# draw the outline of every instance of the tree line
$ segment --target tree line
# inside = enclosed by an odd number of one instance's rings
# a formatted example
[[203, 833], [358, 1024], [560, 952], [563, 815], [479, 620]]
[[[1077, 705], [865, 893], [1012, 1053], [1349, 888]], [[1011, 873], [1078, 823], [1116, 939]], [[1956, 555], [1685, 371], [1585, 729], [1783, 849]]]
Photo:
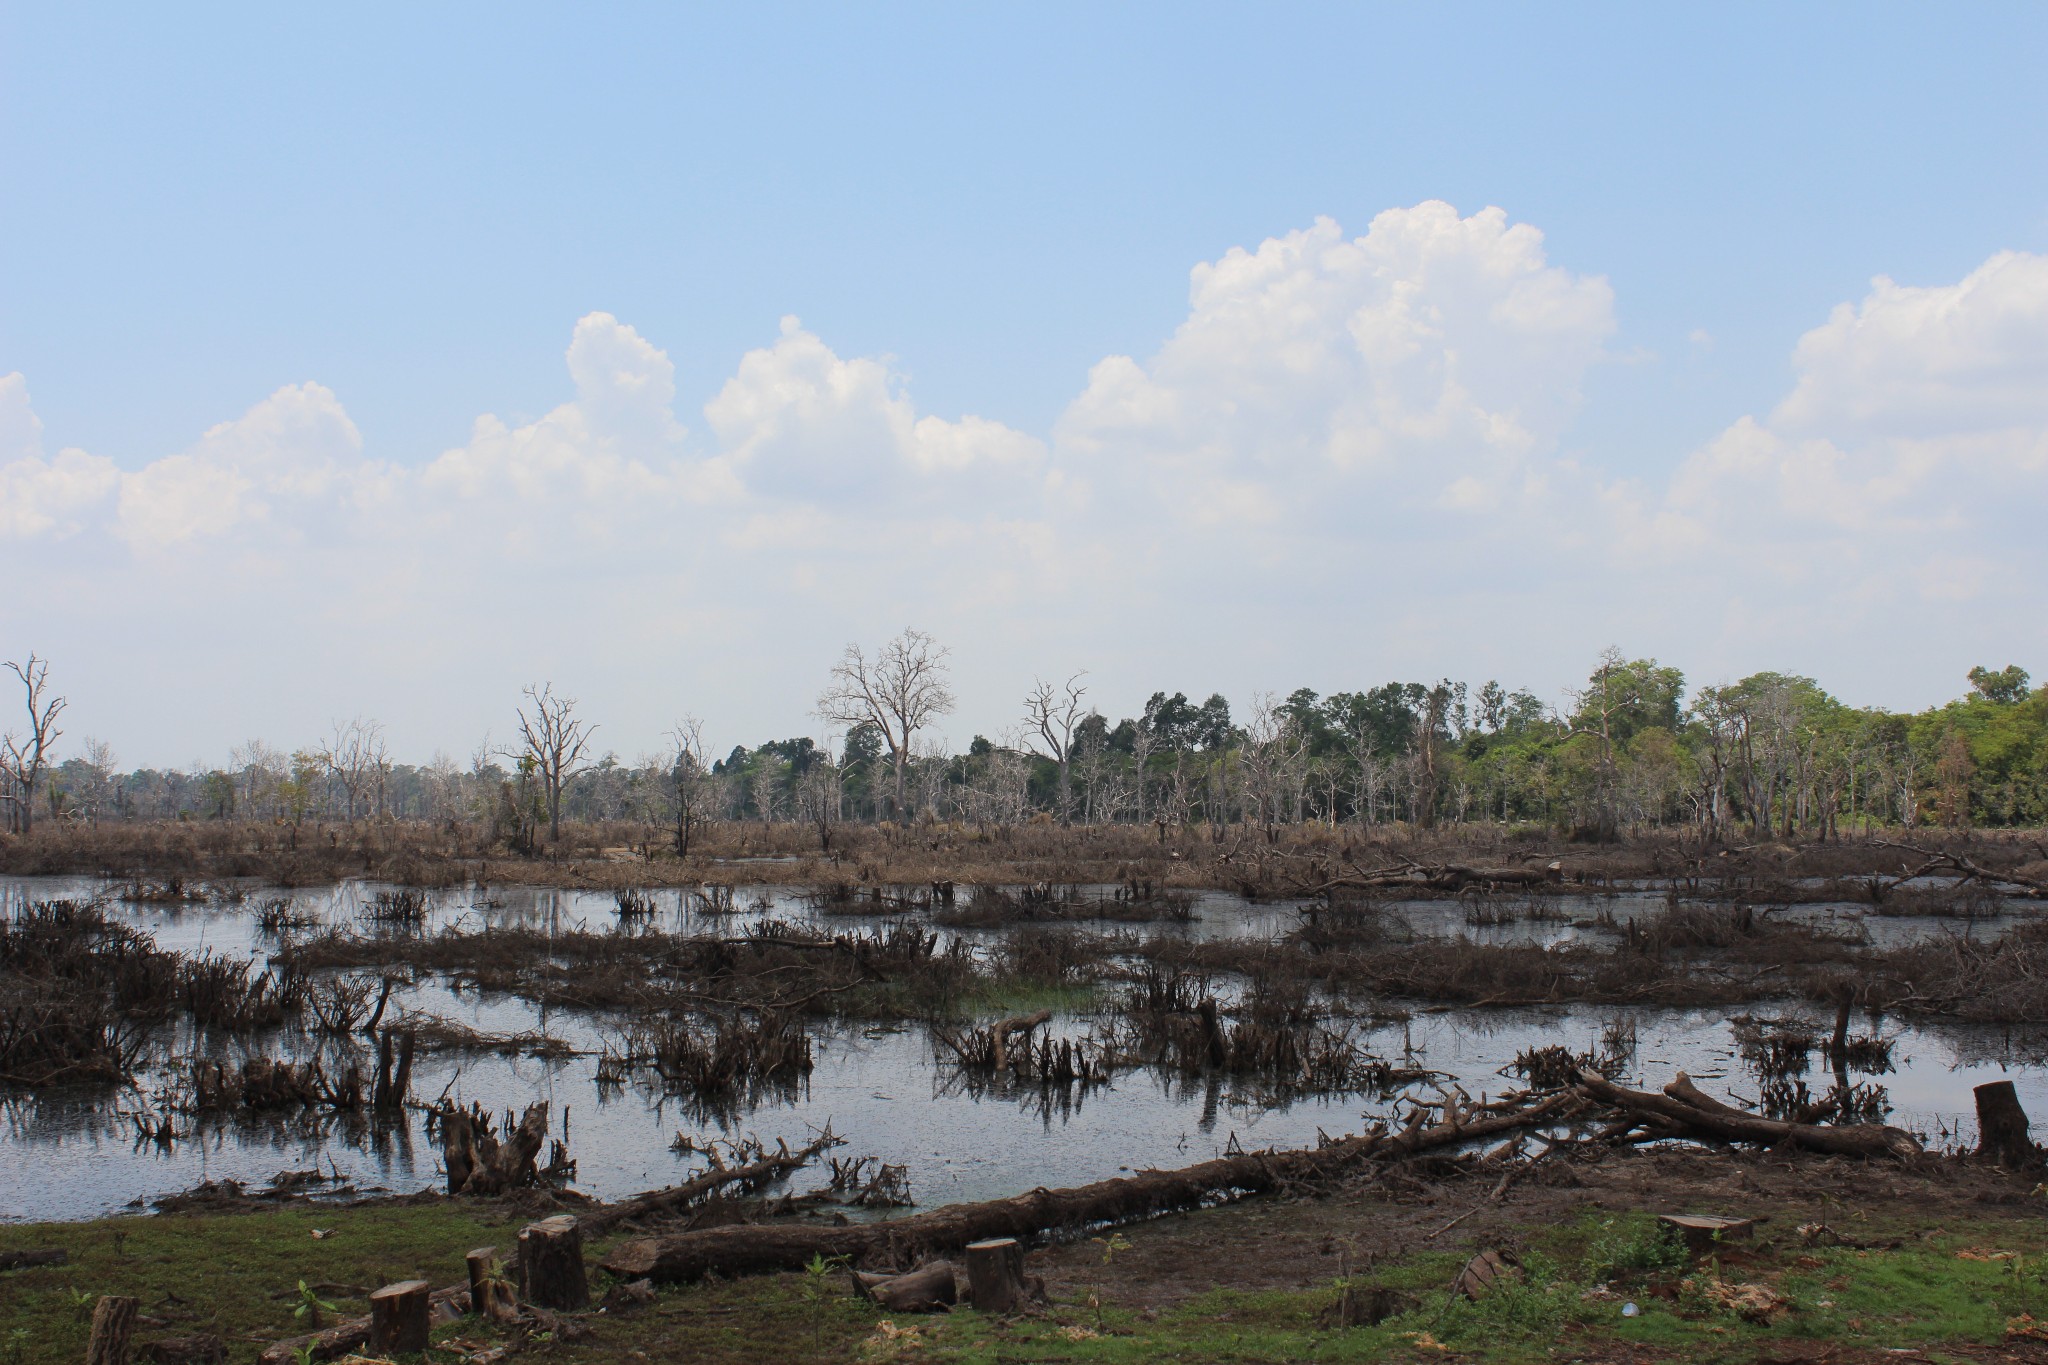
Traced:
[[1847, 706], [1810, 678], [1770, 672], [1689, 692], [1680, 669], [1610, 649], [1558, 705], [1493, 681], [1388, 682], [1365, 690], [1256, 695], [1236, 709], [1224, 696], [1155, 691], [1138, 714], [1114, 720], [1090, 704], [1086, 673], [1031, 684], [1008, 730], [950, 752], [935, 728], [956, 707], [944, 647], [914, 629], [874, 650], [853, 644], [829, 671], [814, 712], [827, 731], [707, 753], [701, 720], [679, 721], [658, 750], [628, 760], [597, 745], [598, 729], [576, 701], [541, 683], [526, 688], [514, 710], [513, 742], [416, 765], [393, 761], [379, 722], [359, 717], [336, 722], [319, 741], [287, 751], [257, 740], [236, 747], [221, 766], [122, 770], [108, 745], [91, 739], [60, 753], [65, 700], [53, 692], [46, 659], [7, 664], [26, 705], [0, 743], [0, 805], [8, 831], [27, 832], [36, 821], [257, 820], [288, 825], [341, 820], [483, 822], [516, 851], [539, 851], [570, 821], [629, 821], [662, 828], [681, 853], [704, 820], [814, 823], [826, 844], [838, 822], [944, 820], [988, 826], [1038, 821], [1269, 830], [1307, 822], [1428, 827], [1478, 822], [1540, 826], [1596, 838], [1683, 827], [1706, 836], [1829, 836], [1886, 826], [2037, 826], [2048, 822], [2048, 693], [2018, 667], [1969, 669], [1967, 694], [1918, 714]]

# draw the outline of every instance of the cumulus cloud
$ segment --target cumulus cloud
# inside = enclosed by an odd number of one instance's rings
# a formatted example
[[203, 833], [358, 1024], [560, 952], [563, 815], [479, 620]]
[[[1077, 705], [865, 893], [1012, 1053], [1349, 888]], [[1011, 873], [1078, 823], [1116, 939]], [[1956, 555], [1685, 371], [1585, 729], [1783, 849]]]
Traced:
[[262, 523], [289, 535], [309, 524], [324, 524], [337, 514], [362, 509], [388, 492], [388, 472], [362, 458], [362, 437], [333, 392], [315, 382], [282, 387], [239, 418], [210, 428], [194, 447], [121, 477], [116, 517], [118, 534], [136, 549], [160, 549]]
[[[1101, 358], [1046, 437], [978, 416], [926, 413], [887, 357], [843, 356], [792, 317], [718, 381], [683, 380], [658, 344], [609, 312], [580, 318], [564, 353], [568, 397], [529, 422], [482, 415], [463, 444], [416, 465], [368, 449], [338, 396], [317, 383], [291, 385], [139, 470], [72, 449], [50, 457], [22, 376], [0, 377], [0, 540], [50, 543], [41, 598], [0, 607], [45, 645], [148, 633], [188, 634], [226, 609], [262, 626], [248, 659], [199, 652], [183, 662], [208, 695], [239, 695], [220, 671], [282, 656], [302, 665], [263, 705], [312, 690], [320, 716], [363, 709], [363, 689], [405, 675], [408, 705], [465, 707], [478, 689], [508, 689], [557, 660], [564, 683], [640, 697], [639, 729], [657, 734], [675, 704], [779, 727], [804, 714], [821, 664], [846, 640], [918, 622], [1000, 677], [962, 677], [962, 694], [1008, 695], [1015, 674], [1062, 666], [1210, 676], [1292, 684], [1332, 657], [1380, 675], [1391, 651], [1423, 668], [1459, 668], [1481, 636], [1497, 657], [1470, 666], [1522, 678], [1547, 649], [1578, 655], [1677, 618], [1713, 624], [1728, 659], [1871, 634], [1870, 616], [1909, 600], [1940, 604], [1942, 627], [1961, 632], [1995, 598], [2046, 573], [2035, 525], [2048, 471], [2048, 261], [2006, 252], [1954, 284], [1907, 288], [1882, 279], [1796, 342], [1790, 392], [1656, 474], [1616, 481], [1564, 452], [1588, 372], [1606, 360], [1617, 323], [1607, 281], [1551, 263], [1540, 231], [1491, 208], [1466, 216], [1435, 202], [1383, 213], [1355, 238], [1327, 219], [1194, 267], [1185, 319], [1148, 355]], [[1561, 625], [1593, 634], [1557, 646]], [[420, 729], [445, 743], [445, 718]]]
[[52, 460], [43, 459], [42, 424], [32, 407], [26, 380], [19, 372], [0, 376], [0, 538], [69, 537], [83, 529], [88, 518], [112, 495], [119, 476], [111, 462], [76, 449], [64, 449]]
[[887, 502], [920, 476], [991, 474], [1030, 477], [1045, 460], [1043, 443], [999, 423], [971, 416], [956, 421], [918, 415], [903, 386], [884, 361], [871, 358], [843, 359], [794, 317], [784, 317], [775, 343], [746, 353], [733, 376], [704, 410], [724, 457], [751, 490], [766, 496]]
[[1198, 266], [1192, 271], [1189, 316], [1149, 362], [1114, 355], [1100, 362], [1058, 426], [1059, 446], [1080, 476], [1113, 477], [1139, 465], [1157, 493], [1195, 523], [1233, 517], [1262, 521], [1330, 506], [1329, 497], [1411, 501], [1468, 510], [1493, 506], [1527, 462], [1550, 452], [1577, 407], [1583, 378], [1614, 329], [1611, 290], [1603, 278], [1580, 276], [1547, 262], [1541, 232], [1493, 207], [1463, 218], [1450, 205], [1435, 201], [1381, 214], [1354, 240], [1329, 219]]
[[1920, 584], [1919, 595], [1959, 601], [1993, 584], [1994, 576], [1958, 565], [1980, 565], [1981, 557], [1961, 543], [1985, 534], [2019, 508], [2039, 508], [2048, 483], [2048, 258], [2004, 251], [1952, 286], [1906, 287], [1879, 277], [1863, 300], [1838, 306], [1826, 322], [1802, 336], [1793, 352], [1795, 386], [1765, 419], [1744, 417], [1686, 460], [1671, 479], [1666, 522], [1679, 539], [1692, 545], [1775, 543], [1782, 560], [1828, 561], [1849, 577], [1888, 573]]

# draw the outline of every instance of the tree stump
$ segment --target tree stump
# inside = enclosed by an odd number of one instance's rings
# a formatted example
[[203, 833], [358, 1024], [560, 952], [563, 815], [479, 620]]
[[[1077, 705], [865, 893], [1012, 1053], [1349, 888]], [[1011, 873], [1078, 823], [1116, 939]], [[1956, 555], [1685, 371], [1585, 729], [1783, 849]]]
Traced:
[[480, 1316], [485, 1315], [493, 1288], [491, 1268], [496, 1258], [496, 1246], [473, 1248], [465, 1255], [470, 1295], [470, 1313]]
[[971, 1301], [978, 1310], [994, 1313], [1012, 1313], [1027, 1300], [1028, 1292], [1024, 1277], [1024, 1248], [1016, 1238], [996, 1238], [968, 1244], [964, 1249]]
[[92, 1316], [88, 1346], [87, 1365], [128, 1365], [130, 1353], [130, 1340], [136, 1324], [138, 1299], [126, 1296], [100, 1296]]
[[2041, 1152], [2030, 1139], [2028, 1118], [2017, 1097], [2012, 1081], [1999, 1081], [1976, 1086], [1974, 1091], [1980, 1134], [1976, 1154], [2015, 1170], [2027, 1169], [2041, 1164]]
[[571, 1312], [588, 1306], [589, 1296], [579, 1221], [572, 1215], [557, 1215], [526, 1226], [518, 1234], [519, 1260], [522, 1273], [524, 1300], [544, 1308]]
[[428, 1347], [430, 1329], [429, 1310], [430, 1282], [423, 1280], [410, 1280], [389, 1285], [370, 1293], [370, 1350], [384, 1354], [422, 1352]]

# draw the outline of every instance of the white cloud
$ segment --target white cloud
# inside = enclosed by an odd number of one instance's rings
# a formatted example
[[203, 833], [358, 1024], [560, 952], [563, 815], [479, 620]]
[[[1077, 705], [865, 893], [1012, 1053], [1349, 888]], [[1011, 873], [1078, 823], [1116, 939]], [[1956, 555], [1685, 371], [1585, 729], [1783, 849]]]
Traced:
[[362, 459], [360, 434], [332, 391], [316, 383], [284, 386], [235, 420], [214, 426], [188, 451], [162, 459], [120, 478], [116, 532], [136, 549], [162, 549], [195, 539], [220, 536], [253, 523], [265, 523], [287, 535], [376, 501], [385, 490], [386, 474]]
[[[1429, 203], [1382, 214], [1355, 239], [1327, 219], [1194, 268], [1186, 317], [1147, 359], [1110, 355], [1091, 367], [1047, 441], [981, 416], [923, 413], [887, 358], [842, 356], [792, 318], [720, 383], [682, 383], [663, 349], [608, 312], [581, 318], [565, 351], [568, 398], [529, 422], [479, 416], [466, 443], [412, 468], [371, 452], [337, 396], [316, 382], [287, 386], [185, 448], [129, 472], [76, 449], [50, 457], [21, 376], [0, 377], [0, 538], [57, 545], [39, 564], [39, 597], [0, 606], [6, 626], [72, 655], [108, 654], [99, 674], [128, 687], [117, 640], [154, 638], [194, 691], [260, 708], [220, 734], [267, 728], [259, 709], [306, 706], [313, 729], [330, 713], [418, 711], [423, 745], [446, 744], [450, 709], [471, 723], [536, 675], [646, 713], [608, 724], [623, 746], [658, 732], [678, 706], [770, 728], [801, 724], [822, 667], [844, 642], [919, 624], [954, 644], [965, 696], [1007, 697], [1019, 675], [1071, 665], [1176, 687], [1313, 682], [1321, 659], [1354, 660], [1370, 677], [1469, 667], [1521, 679], [1542, 659], [1673, 632], [1676, 659], [1778, 661], [1826, 645], [1847, 660], [1887, 636], [1872, 624], [1908, 603], [1939, 603], [1939, 639], [1964, 638], [2048, 575], [2036, 545], [2048, 462], [2048, 271], [2039, 257], [2003, 254], [1955, 285], [1908, 289], [1882, 280], [1797, 342], [1792, 390], [1764, 417], [1742, 417], [1664, 474], [1604, 480], [1564, 447], [1588, 369], [1609, 360], [1615, 306], [1606, 281], [1552, 264], [1534, 227]], [[242, 671], [288, 660], [289, 681], [254, 690]], [[247, 641], [222, 643], [205, 628], [223, 617], [243, 621]], [[131, 711], [154, 715], [139, 677]], [[1014, 716], [964, 721], [994, 734]]]
[[88, 518], [113, 492], [119, 476], [111, 462], [75, 449], [62, 450], [54, 460], [43, 459], [42, 423], [33, 409], [24, 376], [17, 372], [0, 377], [0, 538], [67, 537], [79, 533]]
[[1329, 507], [1329, 495], [1474, 506], [1496, 502], [1524, 464], [1551, 451], [1577, 405], [1582, 378], [1615, 327], [1607, 282], [1547, 264], [1541, 232], [1492, 208], [1464, 218], [1445, 203], [1380, 213], [1364, 236], [1349, 240], [1331, 219], [1198, 266], [1192, 271], [1189, 316], [1149, 363], [1118, 355], [1100, 362], [1058, 426], [1059, 447], [1079, 475], [1111, 478], [1140, 465], [1156, 493], [1192, 521], [1215, 520], [1220, 506], [1250, 505], [1261, 515]]

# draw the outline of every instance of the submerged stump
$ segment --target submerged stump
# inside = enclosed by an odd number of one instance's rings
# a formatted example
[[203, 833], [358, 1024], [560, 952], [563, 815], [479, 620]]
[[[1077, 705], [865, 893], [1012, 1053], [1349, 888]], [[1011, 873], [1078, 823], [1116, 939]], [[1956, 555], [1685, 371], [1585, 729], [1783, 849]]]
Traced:
[[2041, 1150], [2031, 1141], [2028, 1118], [2018, 1099], [2014, 1083], [2008, 1080], [1988, 1083], [1975, 1087], [1974, 1092], [1980, 1134], [1976, 1154], [2012, 1169], [2024, 1169], [2042, 1164]]

